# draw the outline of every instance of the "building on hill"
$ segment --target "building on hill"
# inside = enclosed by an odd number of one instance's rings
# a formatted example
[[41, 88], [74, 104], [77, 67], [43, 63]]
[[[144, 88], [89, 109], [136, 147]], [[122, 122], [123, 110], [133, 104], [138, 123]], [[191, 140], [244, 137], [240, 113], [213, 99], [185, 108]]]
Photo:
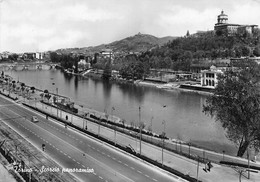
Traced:
[[100, 53], [104, 58], [108, 58], [112, 59], [113, 55], [113, 50], [111, 49], [103, 49]]
[[237, 67], [246, 66], [253, 62], [257, 62], [255, 63], [260, 64], [260, 57], [242, 57], [240, 58], [232, 58], [230, 59], [231, 63], [232, 68], [233, 67]]
[[222, 10], [220, 15], [218, 15], [217, 22], [214, 27], [214, 29], [217, 35], [226, 34], [230, 36], [234, 35], [235, 34], [244, 35], [246, 33], [250, 34], [254, 33], [255, 29], [259, 28], [258, 27], [258, 25], [248, 25], [232, 24], [228, 23], [228, 15], [224, 14], [224, 11]]

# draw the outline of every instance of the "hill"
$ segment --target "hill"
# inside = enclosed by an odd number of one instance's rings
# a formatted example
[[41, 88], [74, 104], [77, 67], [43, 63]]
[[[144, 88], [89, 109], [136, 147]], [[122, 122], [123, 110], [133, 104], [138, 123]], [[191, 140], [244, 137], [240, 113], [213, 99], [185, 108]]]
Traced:
[[178, 37], [172, 37], [170, 36], [159, 38], [152, 35], [139, 33], [135, 35], [121, 40], [117, 41], [107, 44], [102, 44], [98, 46], [91, 47], [75, 48], [60, 49], [56, 50], [56, 52], [63, 53], [69, 53], [73, 52], [73, 53], [94, 54], [95, 52], [99, 52], [103, 49], [111, 49], [115, 52], [143, 52], [151, 49], [155, 47], [159, 47], [177, 38]]

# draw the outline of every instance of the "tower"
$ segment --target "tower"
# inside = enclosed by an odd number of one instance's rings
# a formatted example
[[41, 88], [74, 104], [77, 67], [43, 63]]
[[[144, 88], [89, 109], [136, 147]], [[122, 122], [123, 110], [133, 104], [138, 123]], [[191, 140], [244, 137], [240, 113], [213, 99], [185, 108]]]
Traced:
[[227, 24], [228, 22], [228, 17], [225, 13], [224, 15], [224, 11], [222, 10], [220, 15], [218, 15], [217, 21], [218, 21], [216, 25], [223, 24]]

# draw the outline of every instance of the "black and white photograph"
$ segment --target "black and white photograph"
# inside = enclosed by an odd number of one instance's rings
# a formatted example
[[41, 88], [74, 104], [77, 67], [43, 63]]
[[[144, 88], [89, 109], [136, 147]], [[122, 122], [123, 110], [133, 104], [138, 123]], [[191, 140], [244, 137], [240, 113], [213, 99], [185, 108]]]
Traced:
[[92, 0], [0, 0], [0, 182], [260, 182], [260, 19], [260, 0]]

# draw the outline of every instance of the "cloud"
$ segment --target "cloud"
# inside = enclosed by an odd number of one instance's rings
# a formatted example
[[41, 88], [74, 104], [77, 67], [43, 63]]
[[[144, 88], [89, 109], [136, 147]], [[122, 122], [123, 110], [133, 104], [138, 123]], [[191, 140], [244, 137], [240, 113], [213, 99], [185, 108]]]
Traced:
[[70, 47], [80, 47], [93, 46], [118, 40], [135, 34], [139, 32], [143, 33], [152, 34], [159, 37], [166, 36], [180, 36], [185, 35], [188, 29], [192, 34], [198, 30], [212, 30], [217, 20], [217, 16], [223, 9], [229, 16], [229, 22], [233, 23], [248, 24], [259, 24], [260, 14], [258, 11], [259, 7], [259, 1], [253, 0], [246, 1], [242, 0], [217, 0], [213, 1], [203, 0], [187, 0], [183, 1], [175, 0], [97, 0], [51, 0], [47, 1], [37, 0], [5, 0], [1, 3], [0, 18], [0, 45], [1, 51], [6, 50], [17, 52], [54, 49]]

